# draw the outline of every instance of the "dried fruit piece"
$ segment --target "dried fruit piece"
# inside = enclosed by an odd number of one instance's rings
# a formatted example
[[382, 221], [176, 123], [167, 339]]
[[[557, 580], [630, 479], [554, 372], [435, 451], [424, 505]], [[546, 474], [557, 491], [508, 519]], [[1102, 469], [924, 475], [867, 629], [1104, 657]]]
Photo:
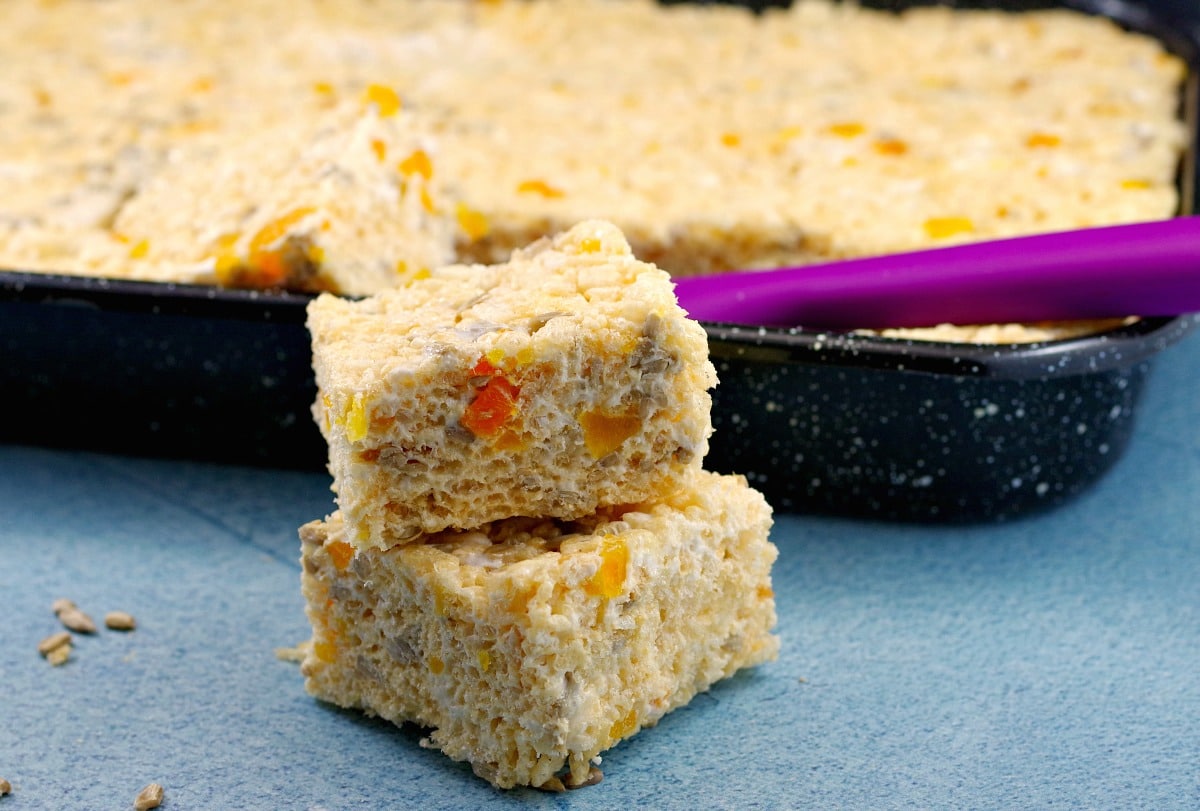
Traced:
[[472, 240], [480, 240], [490, 232], [490, 223], [484, 214], [461, 203], [457, 206], [456, 213], [457, 222], [465, 234]]
[[419, 198], [423, 209], [428, 213], [432, 214], [437, 212], [438, 208], [427, 188], [422, 186], [419, 193]]
[[314, 213], [316, 209], [311, 206], [302, 206], [291, 210], [264, 225], [260, 229], [252, 238], [249, 244], [249, 250], [252, 255], [271, 247], [285, 237], [293, 227]]
[[610, 599], [624, 592], [629, 555], [628, 548], [625, 542], [619, 538], [605, 538], [600, 552], [601, 562], [597, 571], [585, 585], [585, 590], [590, 594]]
[[890, 138], [882, 138], [873, 143], [873, 148], [878, 154], [890, 156], [898, 156], [906, 154], [908, 150], [908, 145], [902, 140]]
[[1061, 138], [1057, 135], [1051, 133], [1035, 132], [1028, 136], [1025, 143], [1028, 148], [1047, 148], [1059, 146], [1061, 143]]
[[960, 234], [968, 234], [974, 232], [974, 223], [967, 217], [936, 217], [925, 220], [923, 227], [927, 235], [933, 239], [944, 239]]
[[866, 129], [863, 124], [856, 122], [841, 122], [832, 124], [828, 128], [828, 133], [845, 138], [852, 138], [861, 135]]
[[348, 405], [342, 423], [346, 428], [347, 439], [351, 442], [358, 442], [366, 437], [369, 426], [366, 403], [361, 394], [355, 394]]
[[0, 777], [0, 797], [11, 793], [12, 789], [11, 783], [6, 779]]
[[426, 151], [418, 148], [399, 162], [397, 167], [400, 172], [407, 176], [416, 174], [422, 176], [426, 181], [431, 178], [433, 169], [431, 159]]
[[381, 117], [388, 117], [396, 114], [401, 109], [401, 99], [394, 89], [382, 84], [369, 84], [364, 92], [364, 99], [367, 104], [375, 104]]
[[338, 571], [344, 571], [349, 564], [354, 555], [354, 549], [350, 544], [340, 541], [331, 541], [326, 548], [335, 567]]
[[610, 738], [615, 741], [619, 740], [633, 734], [639, 728], [637, 713], [635, 709], [631, 709], [627, 715], [614, 721], [610, 729]]
[[335, 644], [331, 642], [317, 642], [313, 644], [313, 652], [318, 659], [327, 663], [335, 662], [337, 657], [337, 649]]
[[122, 611], [110, 611], [105, 616], [104, 622], [106, 627], [112, 630], [125, 631], [131, 631], [135, 629], [137, 624], [135, 618], [129, 613]]
[[465, 410], [460, 423], [478, 437], [495, 437], [517, 413], [516, 403], [521, 389], [504, 377], [491, 377]]
[[148, 811], [160, 807], [163, 801], [164, 795], [164, 791], [163, 786], [157, 783], [150, 783], [143, 788], [134, 799], [133, 808], [137, 811]]
[[517, 187], [517, 193], [531, 193], [540, 195], [547, 198], [560, 198], [564, 196], [564, 192], [560, 189], [538, 179], [532, 179], [520, 182]]
[[595, 459], [601, 459], [619, 448], [625, 440], [635, 435], [642, 426], [642, 421], [636, 408], [618, 414], [612, 414], [597, 410], [589, 411], [580, 415], [578, 420], [583, 432], [584, 443], [590, 455]]

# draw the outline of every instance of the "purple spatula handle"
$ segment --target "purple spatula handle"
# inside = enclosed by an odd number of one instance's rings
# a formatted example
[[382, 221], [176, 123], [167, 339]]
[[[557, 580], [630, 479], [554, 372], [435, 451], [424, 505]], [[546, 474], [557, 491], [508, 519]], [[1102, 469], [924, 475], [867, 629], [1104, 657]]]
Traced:
[[678, 279], [676, 292], [682, 306], [697, 320], [768, 326], [801, 326], [824, 329], [919, 327], [944, 323], [969, 324], [1049, 321], [1129, 316], [1170, 316], [1200, 311], [1200, 217], [1183, 217], [1161, 221], [1091, 228], [799, 267]]

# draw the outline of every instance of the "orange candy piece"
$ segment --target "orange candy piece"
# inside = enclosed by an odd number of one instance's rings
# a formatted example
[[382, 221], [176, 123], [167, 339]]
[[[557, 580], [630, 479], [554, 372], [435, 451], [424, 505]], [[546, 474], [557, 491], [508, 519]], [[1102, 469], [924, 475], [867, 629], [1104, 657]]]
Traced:
[[[478, 437], [496, 437], [517, 412], [517, 401], [520, 389], [505, 377], [492, 377], [483, 387], [472, 402], [467, 406], [460, 423]], [[481, 361], [475, 368], [479, 370], [486, 361]]]

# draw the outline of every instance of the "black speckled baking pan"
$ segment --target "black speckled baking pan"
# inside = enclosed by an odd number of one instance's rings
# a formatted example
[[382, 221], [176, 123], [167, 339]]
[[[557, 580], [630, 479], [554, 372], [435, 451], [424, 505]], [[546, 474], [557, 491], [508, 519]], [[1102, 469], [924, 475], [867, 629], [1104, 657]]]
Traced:
[[1040, 344], [986, 346], [879, 339], [870, 337], [709, 325], [710, 347], [719, 376], [710, 459], [715, 469], [743, 472], [781, 510], [846, 514], [891, 519], [945, 521], [1002, 519], [1058, 504], [1091, 485], [1120, 458], [1128, 442], [1143, 385], [1155, 355], [1193, 329], [1197, 319], [1191, 317], [1145, 320], [1103, 334]]
[[0, 391], [4, 392], [0, 440], [121, 452], [290, 467], [321, 467], [326, 449], [308, 410], [316, 394], [304, 317], [308, 296], [22, 273], [0, 273]]
[[[1038, 344], [989, 346], [898, 340], [862, 335], [705, 324], [721, 382], [714, 394], [714, 434], [707, 467], [746, 474], [778, 510], [845, 514], [893, 520], [944, 521], [1000, 520], [1056, 505], [1087, 488], [1119, 460], [1131, 434], [1139, 396], [1156, 354], [1194, 328], [1197, 318], [1146, 319], [1100, 335]], [[0, 271], [0, 441], [314, 469], [324, 465], [325, 447], [308, 411], [315, 394], [304, 309], [309, 297]], [[1189, 0], [1080, 0], [1066, 5], [1107, 16], [1156, 36], [1192, 66], [1183, 106], [1195, 133], [1200, 8]], [[1194, 136], [1179, 175], [1185, 213], [1195, 209], [1196, 169]], [[1046, 2], [1014, 2], [1004, 8], [1046, 7]], [[912, 4], [887, 0], [870, 4], [895, 7]]]
[[[835, 513], [905, 520], [976, 520], [1005, 518], [1059, 503], [1087, 487], [1119, 459], [1129, 439], [1142, 387], [1156, 354], [1194, 329], [1197, 317], [1142, 320], [1106, 333], [1055, 342], [991, 346], [907, 341], [860, 335], [705, 324], [720, 382], [714, 394], [714, 427], [707, 467], [745, 474], [782, 511]], [[306, 296], [17, 273], [0, 273], [0, 386], [4, 404], [0, 440], [141, 454], [320, 469], [326, 450], [309, 413], [315, 392], [305, 314]]]

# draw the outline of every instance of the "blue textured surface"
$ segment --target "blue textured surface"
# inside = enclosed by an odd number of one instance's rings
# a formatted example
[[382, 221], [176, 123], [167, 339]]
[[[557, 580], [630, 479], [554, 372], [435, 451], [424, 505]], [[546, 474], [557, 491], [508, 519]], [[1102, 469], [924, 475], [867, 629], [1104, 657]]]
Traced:
[[[307, 636], [298, 584], [296, 526], [331, 509], [328, 479], [320, 475], [0, 446], [0, 774], [14, 784], [0, 809], [127, 809], [140, 786], [153, 780], [165, 784], [168, 809], [483, 808], [1196, 808], [1200, 805], [1200, 335], [1162, 354], [1146, 388], [1131, 449], [1093, 489], [1054, 512], [1001, 524], [939, 528], [780, 515], [773, 536], [782, 551], [775, 575], [783, 650], [779, 661], [732, 679], [606, 754], [601, 785], [565, 795], [495, 791], [438, 753], [418, 748], [420, 734], [318, 704], [304, 693], [297, 665], [276, 660], [274, 651]], [[98, 618], [110, 609], [128, 610], [141, 622], [137, 631], [79, 638], [72, 662], [53, 669], [35, 652], [38, 641], [58, 628], [49, 606], [65, 595]]]

